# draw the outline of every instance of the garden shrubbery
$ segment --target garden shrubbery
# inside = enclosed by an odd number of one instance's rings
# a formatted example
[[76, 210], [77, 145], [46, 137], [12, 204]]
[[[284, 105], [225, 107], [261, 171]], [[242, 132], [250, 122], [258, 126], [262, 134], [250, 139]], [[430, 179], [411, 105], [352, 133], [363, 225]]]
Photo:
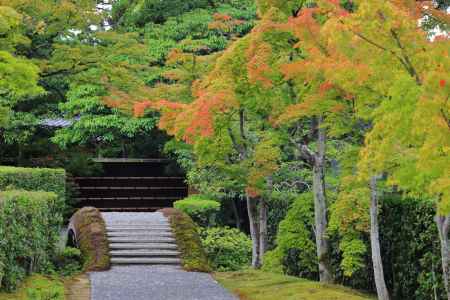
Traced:
[[58, 214], [53, 214], [54, 205], [58, 200], [58, 196], [52, 192], [43, 192], [16, 190], [0, 192], [0, 288], [6, 290], [13, 290], [24, 279], [26, 275], [32, 272], [44, 272], [52, 269], [51, 259], [55, 252], [55, 245], [58, 238], [58, 231], [55, 225], [60, 223], [61, 219]]
[[277, 246], [274, 250], [267, 252], [264, 258], [264, 262], [263, 269], [267, 271], [278, 272], [284, 272], [288, 274], [315, 279], [318, 275], [316, 250], [315, 246], [313, 225], [314, 223], [314, 207], [311, 193], [304, 193], [295, 200], [288, 212], [284, 220], [280, 222], [276, 239]]
[[34, 168], [24, 168], [4, 166], [0, 166], [0, 190], [11, 189], [20, 189], [32, 191], [33, 190], [40, 190], [49, 192], [53, 192], [63, 199], [65, 195], [65, 171], [62, 169]]
[[65, 170], [61, 169], [37, 168], [25, 168], [5, 166], [0, 166], [0, 191], [5, 190], [10, 190], [14, 189], [32, 191], [39, 191], [54, 192], [58, 197], [52, 209], [54, 214], [62, 214], [65, 210], [66, 175]]
[[215, 225], [215, 219], [217, 214], [220, 210], [220, 203], [217, 201], [208, 199], [204, 196], [200, 195], [193, 195], [181, 200], [175, 202], [174, 207], [184, 212], [190, 216], [198, 225], [203, 226], [211, 226]]
[[53, 263], [58, 273], [62, 276], [70, 276], [79, 272], [82, 270], [82, 255], [80, 249], [70, 247], [66, 247], [58, 253], [53, 260]]
[[232, 271], [239, 270], [246, 266], [248, 266], [251, 260], [252, 248], [252, 244], [249, 237], [238, 229], [226, 227], [214, 227], [210, 228], [204, 228], [201, 232], [201, 237], [202, 243], [208, 258], [214, 270], [221, 271]]
[[[437, 230], [434, 220], [435, 210], [432, 203], [416, 199], [406, 199], [396, 195], [387, 195], [381, 200], [382, 208], [380, 212], [380, 236], [385, 278], [393, 299], [412, 299], [425, 300], [432, 299], [435, 291], [439, 295], [445, 295], [442, 282], [442, 274], [440, 262], [439, 242], [436, 238]], [[318, 279], [317, 259], [315, 254], [314, 233], [313, 227], [314, 221], [314, 210], [312, 197], [306, 194], [297, 199], [292, 205], [285, 218], [279, 225], [276, 248], [265, 254], [263, 270], [279, 272], [311, 279]], [[330, 240], [332, 251], [331, 258], [336, 282], [341, 283], [354, 288], [375, 291], [373, 274], [370, 255], [370, 243], [368, 235], [362, 238], [367, 251], [362, 262], [362, 268], [349, 277], [344, 277], [340, 264], [342, 260], [338, 245], [338, 237], [330, 231]]]

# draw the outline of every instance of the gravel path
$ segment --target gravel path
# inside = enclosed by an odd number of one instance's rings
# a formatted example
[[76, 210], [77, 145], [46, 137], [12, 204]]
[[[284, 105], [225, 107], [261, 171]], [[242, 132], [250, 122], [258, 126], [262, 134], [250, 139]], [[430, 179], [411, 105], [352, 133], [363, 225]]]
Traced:
[[199, 300], [238, 300], [218, 284], [209, 274], [184, 271], [177, 267], [163, 266], [137, 266], [114, 266], [110, 271], [90, 273], [91, 287], [91, 300]]
[[[91, 300], [238, 300], [233, 296], [213, 279], [211, 275], [205, 273], [187, 272], [176, 266], [126, 265], [128, 266], [113, 266], [110, 271], [100, 272], [93, 272], [89, 274], [91, 285]], [[167, 222], [166, 218], [160, 213], [121, 213], [114, 212], [102, 214], [107, 225], [120, 225], [141, 223], [150, 223], [154, 224]]]

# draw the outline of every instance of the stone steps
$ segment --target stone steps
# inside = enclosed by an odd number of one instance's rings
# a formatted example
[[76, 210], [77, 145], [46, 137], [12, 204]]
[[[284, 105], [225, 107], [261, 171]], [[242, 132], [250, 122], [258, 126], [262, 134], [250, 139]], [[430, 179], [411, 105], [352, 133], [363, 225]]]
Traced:
[[137, 231], [139, 232], [133, 231], [113, 231], [111, 232], [107, 232], [107, 236], [110, 237], [173, 237], [173, 236], [172, 232], [168, 231], [161, 231], [163, 232], [157, 231], [150, 231], [152, 232], [144, 231]]
[[129, 226], [117, 226], [111, 227], [113, 226], [107, 226], [106, 228], [107, 232], [122, 231], [158, 231], [156, 232], [165, 231], [171, 231], [171, 227], [169, 226], [154, 227], [136, 226], [137, 227]]
[[159, 213], [140, 213], [135, 215], [127, 213], [113, 212], [115, 213], [104, 213], [108, 239], [110, 246], [111, 263], [114, 265], [134, 265], [138, 264], [151, 265], [180, 265], [181, 261], [179, 257], [180, 253], [178, 252], [176, 243], [169, 222]]
[[158, 237], [158, 236], [154, 237], [150, 236], [148, 237], [144, 236], [140, 237], [139, 236], [137, 237], [109, 237], [108, 239], [110, 243], [160, 243], [158, 244], [164, 243], [168, 243], [172, 244], [176, 243], [175, 239], [173, 238]]
[[181, 261], [179, 258], [119, 258], [113, 257], [110, 262], [114, 265], [120, 264], [121, 265], [143, 264], [148, 265], [180, 265]]
[[145, 250], [149, 249], [164, 250], [174, 250], [178, 249], [176, 244], [166, 243], [110, 243], [110, 249], [113, 250], [119, 250], [136, 249], [140, 249]]
[[109, 253], [114, 257], [178, 257], [179, 253], [178, 251], [174, 250], [163, 250], [159, 249], [149, 250], [135, 249], [137, 250], [114, 250]]

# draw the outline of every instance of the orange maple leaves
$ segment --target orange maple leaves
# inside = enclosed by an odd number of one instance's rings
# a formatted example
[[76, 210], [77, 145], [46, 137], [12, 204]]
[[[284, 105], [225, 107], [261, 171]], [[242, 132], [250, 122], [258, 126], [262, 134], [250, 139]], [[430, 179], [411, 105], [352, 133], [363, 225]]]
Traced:
[[237, 26], [246, 23], [242, 20], [235, 19], [230, 16], [225, 14], [216, 13], [213, 15], [214, 21], [208, 24], [208, 29], [212, 30], [216, 30], [220, 31], [224, 33], [229, 33], [233, 31], [233, 28]]
[[197, 97], [195, 101], [189, 104], [179, 103], [166, 100], [148, 101], [141, 102], [134, 105], [134, 112], [136, 116], [142, 116], [147, 108], [161, 112], [159, 127], [168, 133], [191, 144], [195, 143], [196, 139], [200, 137], [208, 137], [213, 135], [214, 131], [214, 118], [216, 113], [224, 113], [233, 107], [238, 105], [229, 92], [223, 91], [212, 93], [202, 90], [197, 93]]

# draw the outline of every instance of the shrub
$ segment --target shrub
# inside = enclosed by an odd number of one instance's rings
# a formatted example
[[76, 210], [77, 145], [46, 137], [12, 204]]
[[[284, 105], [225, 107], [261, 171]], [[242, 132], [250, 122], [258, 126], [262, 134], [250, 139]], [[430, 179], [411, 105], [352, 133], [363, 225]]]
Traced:
[[175, 236], [176, 241], [181, 258], [183, 267], [187, 271], [210, 272], [211, 270], [208, 260], [201, 243], [197, 226], [189, 216], [181, 211], [173, 208], [167, 208], [158, 211], [168, 218]]
[[66, 247], [64, 250], [57, 254], [53, 262], [56, 268], [58, 273], [63, 276], [70, 276], [82, 270], [82, 258], [80, 249], [70, 247]]
[[4, 166], [0, 166], [0, 190], [9, 190], [14, 189], [32, 191], [40, 191], [53, 192], [58, 195], [58, 199], [53, 210], [53, 214], [58, 216], [62, 214], [66, 208], [65, 203], [66, 177], [65, 171], [62, 169], [34, 168], [24, 168]]
[[216, 227], [212, 228], [207, 228], [201, 231], [201, 238], [203, 246], [214, 270], [221, 271], [234, 271], [239, 270], [248, 265], [251, 261], [252, 249], [252, 243], [249, 237], [238, 229], [226, 227]]
[[314, 216], [314, 209], [313, 205], [312, 194], [308, 193], [304, 193], [295, 200], [288, 212], [284, 220], [280, 222], [276, 242], [277, 246], [274, 250], [270, 251], [265, 255], [263, 269], [267, 271], [278, 271], [282, 270], [288, 274], [292, 275], [296, 275], [313, 279], [317, 277], [318, 272], [315, 245], [313, 232]]
[[50, 192], [39, 192], [10, 190], [0, 193], [0, 288], [10, 291], [14, 289], [24, 279], [26, 275], [32, 272], [39, 272], [48, 270], [51, 266], [50, 259], [54, 254], [55, 250], [55, 246], [59, 233], [59, 227], [53, 226], [60, 223], [61, 219], [53, 214], [51, 209], [58, 200], [58, 196], [54, 193]]
[[109, 269], [110, 265], [109, 246], [106, 233], [106, 226], [99, 210], [93, 207], [84, 207], [76, 212], [71, 219], [69, 226], [69, 236], [71, 234], [81, 252], [84, 261], [83, 266], [84, 271], [100, 271]]
[[175, 208], [180, 210], [189, 215], [198, 225], [203, 226], [210, 226], [215, 224], [215, 219], [217, 214], [220, 210], [220, 203], [216, 201], [212, 200], [205, 199], [205, 197], [200, 195], [194, 195], [187, 198], [175, 202], [174, 205]]

